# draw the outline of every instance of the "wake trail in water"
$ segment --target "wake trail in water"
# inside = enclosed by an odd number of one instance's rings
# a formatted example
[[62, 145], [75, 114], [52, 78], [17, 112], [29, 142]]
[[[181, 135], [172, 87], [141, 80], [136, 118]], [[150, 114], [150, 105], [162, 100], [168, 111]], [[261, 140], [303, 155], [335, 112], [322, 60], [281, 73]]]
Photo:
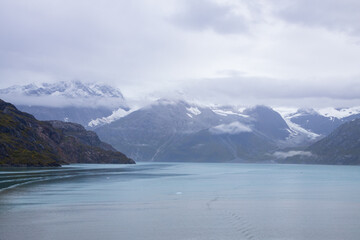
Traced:
[[232, 225], [236, 231], [242, 235], [245, 239], [250, 240], [254, 240], [258, 239], [256, 236], [256, 232], [253, 226], [252, 225], [245, 216], [242, 215], [233, 211], [227, 211], [227, 218], [228, 220]]
[[8, 180], [0, 181], [0, 187], [1, 185], [0, 192], [0, 193], [23, 185], [35, 183], [61, 179], [75, 177], [80, 175], [67, 175], [65, 176], [61, 176], [43, 177], [39, 177], [27, 178], [15, 180]]
[[110, 176], [122, 174], [127, 174], [135, 172], [144, 171], [149, 170], [153, 168], [152, 166], [147, 166], [140, 168], [135, 169], [123, 167], [122, 166], [116, 167], [111, 167], [109, 164], [109, 167], [99, 168], [95, 166], [94, 168], [82, 167], [84, 166], [78, 167], [80, 166], [66, 168], [50, 169], [24, 169], [20, 170], [14, 169], [9, 170], [0, 172], [0, 193], [21, 186], [29, 184], [50, 181], [72, 178], [85, 177], [101, 176], [102, 175], [106, 176]]
[[89, 170], [80, 170], [76, 169], [76, 170], [52, 171], [48, 171], [44, 170], [44, 172], [39, 171], [33, 172], [29, 171], [28, 174], [20, 173], [8, 173], [10, 174], [2, 173], [0, 176], [0, 193], [21, 186], [28, 184], [57, 180], [71, 178], [75, 177], [96, 176], [94, 175], [104, 174], [104, 171], [98, 170], [97, 172]]
[[[226, 212], [225, 210], [223, 217], [226, 222], [228, 222], [229, 226], [232, 226], [233, 229], [243, 237], [238, 239], [255, 240], [256, 240], [260, 239], [256, 236], [256, 231], [255, 229], [247, 218], [243, 215], [233, 210], [227, 210]], [[214, 197], [206, 203], [207, 209], [212, 210], [216, 208], [215, 204], [219, 202], [219, 197]]]

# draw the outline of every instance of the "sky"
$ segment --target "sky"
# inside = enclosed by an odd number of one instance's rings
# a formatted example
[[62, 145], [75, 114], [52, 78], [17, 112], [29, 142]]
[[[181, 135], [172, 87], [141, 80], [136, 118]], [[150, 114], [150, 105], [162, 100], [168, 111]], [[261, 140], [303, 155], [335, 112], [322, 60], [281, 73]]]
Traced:
[[121, 0], [51, 0], [0, 0], [0, 88], [20, 84], [76, 80], [105, 83], [118, 87], [127, 99], [149, 100], [159, 98], [177, 97], [205, 103], [248, 105], [263, 104], [275, 106], [324, 107], [360, 106], [360, 1], [356, 0], [152, 0], [125, 1]]

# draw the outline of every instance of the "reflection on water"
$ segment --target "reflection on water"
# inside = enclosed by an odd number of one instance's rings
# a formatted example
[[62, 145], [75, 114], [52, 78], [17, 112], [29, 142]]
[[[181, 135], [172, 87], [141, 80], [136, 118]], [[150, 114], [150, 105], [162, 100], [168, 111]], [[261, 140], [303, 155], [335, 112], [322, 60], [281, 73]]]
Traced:
[[55, 239], [175, 239], [305, 239], [357, 239], [360, 233], [360, 167], [330, 166], [246, 164], [142, 163], [135, 165], [70, 165], [62, 168], [36, 169], [8, 169], [0, 171], [0, 239]]

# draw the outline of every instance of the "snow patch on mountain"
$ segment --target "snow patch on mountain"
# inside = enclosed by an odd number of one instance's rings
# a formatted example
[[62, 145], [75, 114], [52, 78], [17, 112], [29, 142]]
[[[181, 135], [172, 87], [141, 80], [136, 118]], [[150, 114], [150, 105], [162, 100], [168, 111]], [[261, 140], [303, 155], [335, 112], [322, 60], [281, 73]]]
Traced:
[[307, 109], [287, 108], [285, 107], [273, 108], [282, 115], [284, 119], [287, 118], [293, 118], [301, 116], [305, 114], [313, 115], [317, 115], [318, 114], [325, 117], [332, 118], [336, 118], [340, 119], [348, 117], [352, 115], [359, 114], [360, 114], [360, 106], [356, 107], [344, 108], [335, 108], [331, 107], [315, 109]]
[[250, 117], [249, 116], [244, 114], [238, 113], [240, 112], [235, 112], [230, 110], [216, 109], [212, 109], [213, 112], [217, 114], [222, 116], [235, 115], [240, 116], [246, 118]]
[[252, 129], [248, 126], [236, 121], [229, 124], [221, 124], [216, 126], [209, 129], [210, 133], [215, 134], [237, 134], [245, 132], [252, 132]]
[[356, 114], [360, 114], [360, 107], [342, 108], [333, 108], [329, 107], [329, 108], [318, 109], [317, 112], [321, 115], [325, 116], [326, 117], [332, 117], [340, 119]]
[[119, 119], [128, 115], [136, 110], [135, 108], [127, 111], [121, 108], [118, 109], [113, 111], [112, 114], [106, 117], [99, 118], [92, 120], [88, 123], [88, 126], [93, 128], [94, 127], [103, 126], [101, 125], [109, 124]]
[[201, 112], [197, 107], [193, 107], [193, 106], [189, 108], [186, 108], [189, 113], [196, 116], [197, 115], [201, 114]]
[[293, 138], [299, 135], [304, 135], [311, 140], [314, 140], [320, 137], [322, 135], [317, 134], [303, 128], [297, 124], [293, 123], [289, 118], [284, 118], [285, 121], [289, 127], [291, 131], [290, 136], [287, 138], [289, 139]]
[[291, 121], [291, 118], [302, 115], [300, 114], [306, 110], [304, 110], [298, 111], [300, 110], [296, 108], [292, 108], [280, 107], [278, 108], [274, 108], [274, 110], [278, 112], [282, 117], [283, 118], [290, 129], [290, 134], [287, 138], [287, 144], [291, 146], [291, 144], [295, 145], [300, 143], [304, 141], [305, 138], [309, 141], [313, 141], [322, 136], [320, 135], [310, 131]]
[[193, 118], [193, 117], [190, 113], [186, 113], [189, 118]]

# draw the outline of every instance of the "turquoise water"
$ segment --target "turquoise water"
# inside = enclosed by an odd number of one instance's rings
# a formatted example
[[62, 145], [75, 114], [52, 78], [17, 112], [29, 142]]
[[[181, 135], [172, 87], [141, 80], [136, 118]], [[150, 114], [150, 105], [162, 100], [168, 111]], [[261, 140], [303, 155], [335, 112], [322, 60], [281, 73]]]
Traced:
[[277, 165], [273, 164], [208, 164], [186, 163], [141, 163], [136, 165], [71, 165], [55, 169], [34, 169], [30, 170], [10, 169], [0, 171], [0, 240], [84, 239], [88, 240], [109, 239], [191, 240], [246, 239], [307, 239], [360, 239], [360, 166]]

